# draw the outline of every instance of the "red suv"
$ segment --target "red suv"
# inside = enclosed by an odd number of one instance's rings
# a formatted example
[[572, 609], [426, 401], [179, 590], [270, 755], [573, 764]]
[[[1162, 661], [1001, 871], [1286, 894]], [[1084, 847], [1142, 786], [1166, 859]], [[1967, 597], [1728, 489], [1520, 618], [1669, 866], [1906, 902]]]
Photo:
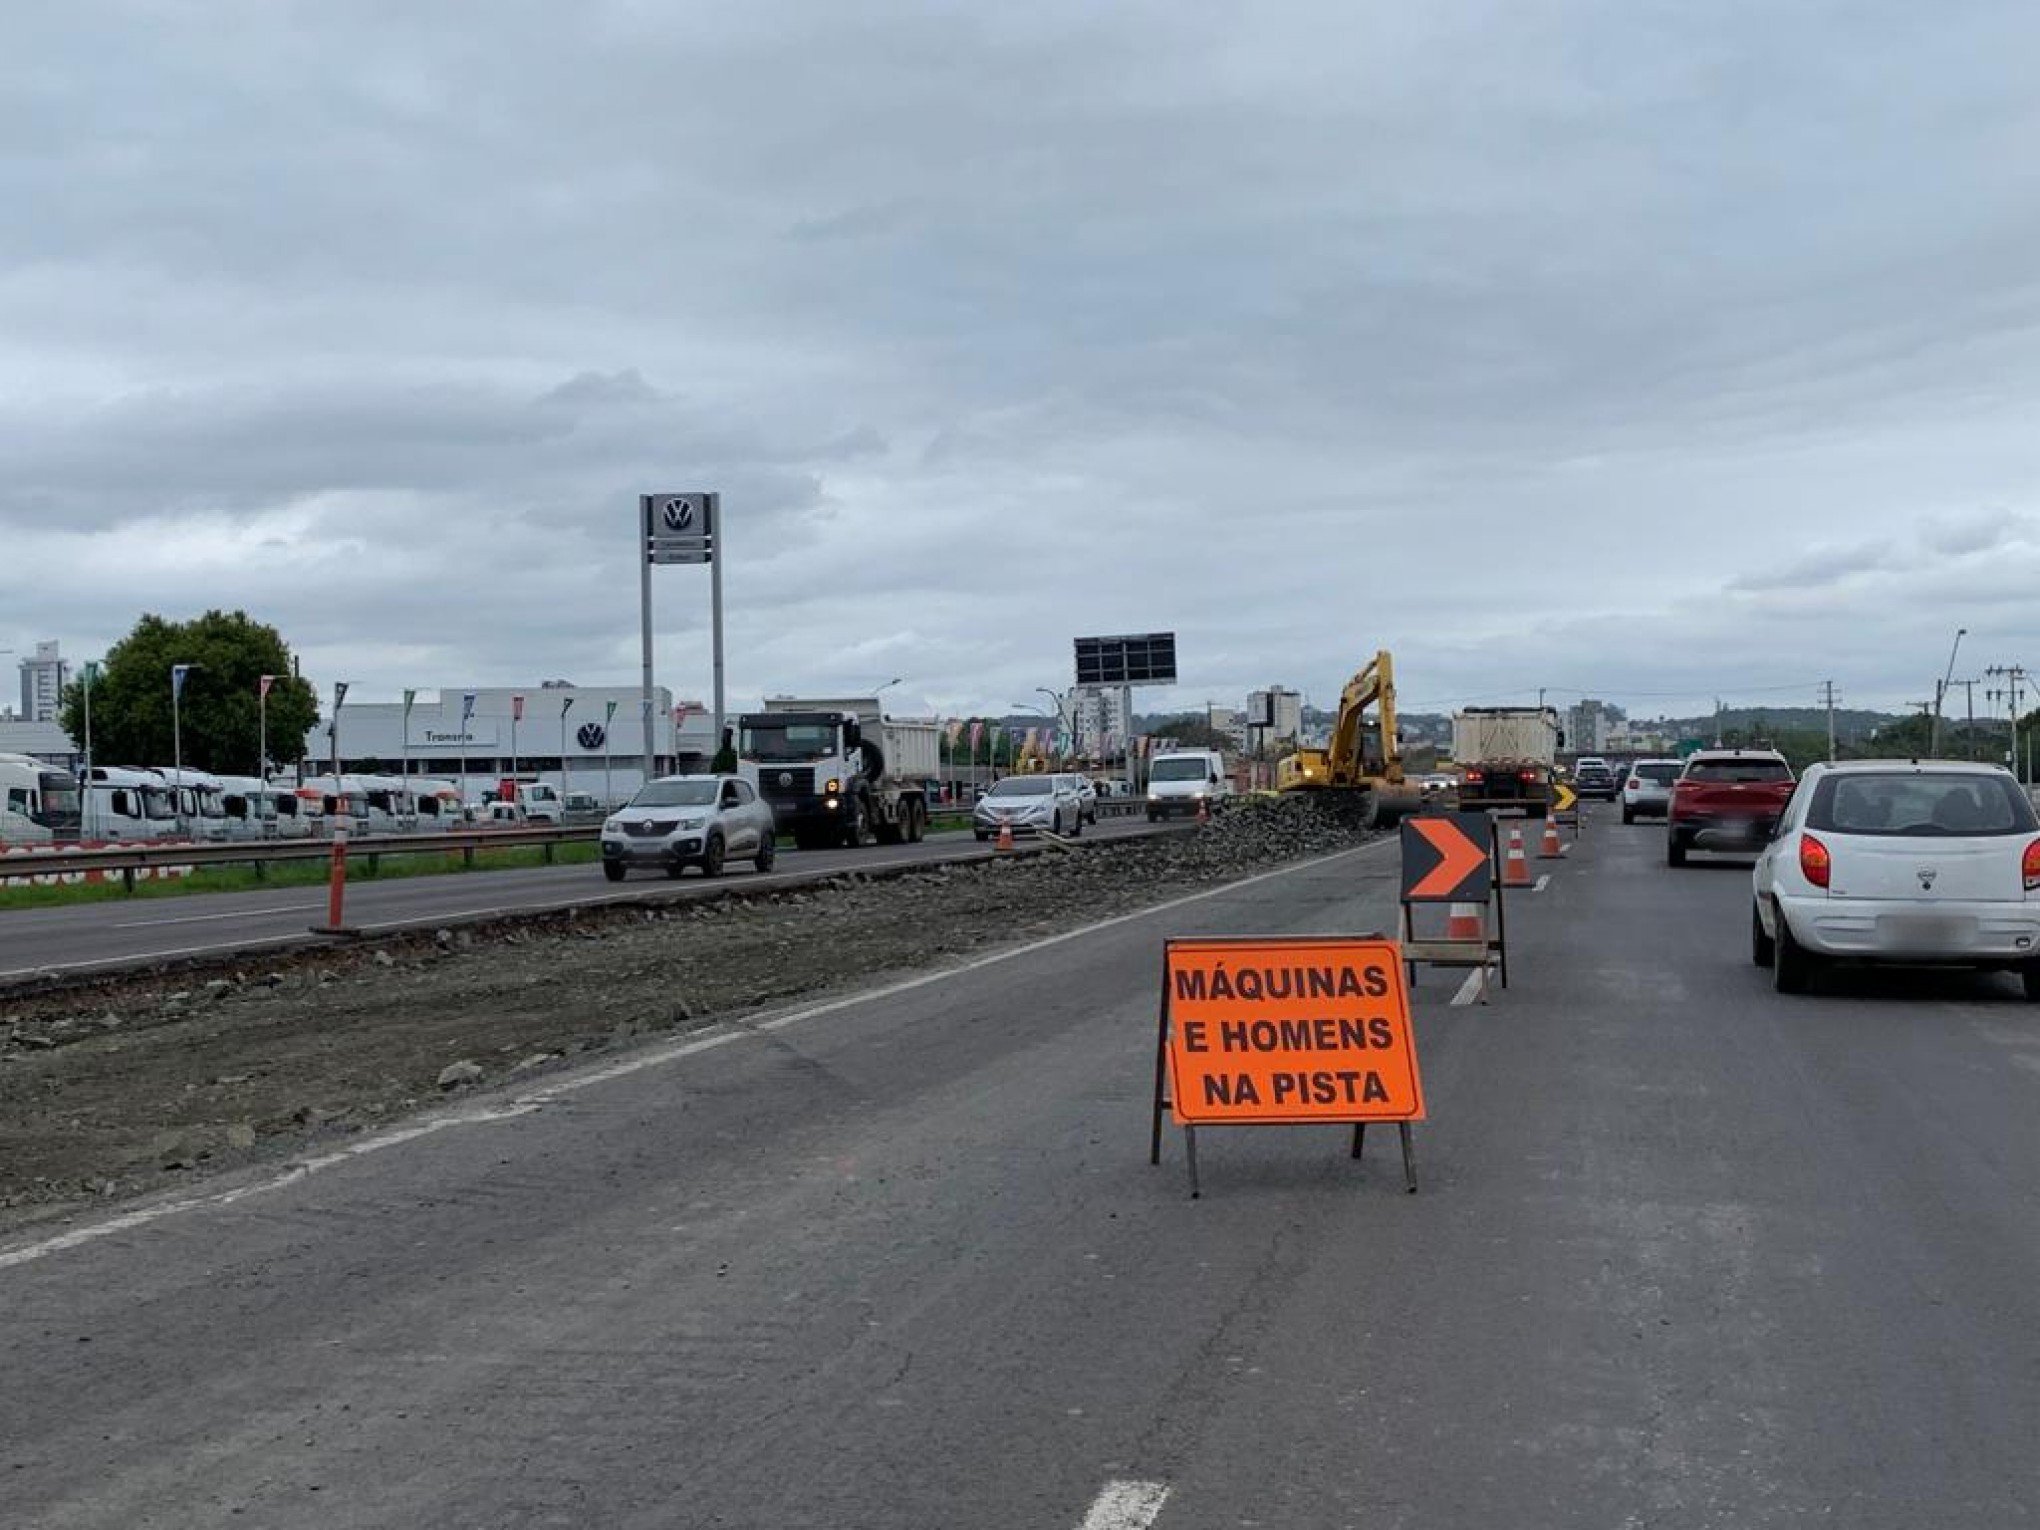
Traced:
[[1668, 810], [1667, 861], [1673, 867], [1685, 866], [1688, 850], [1753, 850], [1767, 841], [1794, 788], [1795, 779], [1785, 756], [1769, 748], [1701, 751], [1690, 757], [1672, 789]]

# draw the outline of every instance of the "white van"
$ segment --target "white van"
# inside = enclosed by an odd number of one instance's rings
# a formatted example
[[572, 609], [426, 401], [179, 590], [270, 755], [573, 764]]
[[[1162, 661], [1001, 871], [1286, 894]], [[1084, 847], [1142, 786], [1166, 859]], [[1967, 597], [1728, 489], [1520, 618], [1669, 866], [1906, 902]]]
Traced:
[[1233, 796], [1232, 784], [1221, 752], [1211, 749], [1177, 749], [1155, 755], [1150, 762], [1146, 811], [1150, 822], [1177, 815], [1196, 815], [1200, 805]]

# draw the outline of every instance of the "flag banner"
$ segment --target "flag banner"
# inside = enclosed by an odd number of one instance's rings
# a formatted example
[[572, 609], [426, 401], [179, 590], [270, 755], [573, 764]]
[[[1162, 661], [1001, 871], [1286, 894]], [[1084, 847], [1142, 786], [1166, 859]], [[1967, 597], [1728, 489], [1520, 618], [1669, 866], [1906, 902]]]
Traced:
[[512, 695], [512, 713], [513, 721], [521, 721], [523, 713], [524, 699], [523, 695]]
[[613, 698], [605, 703], [605, 716], [604, 720], [606, 725], [612, 720], [618, 704]]
[[975, 753], [983, 737], [984, 725], [982, 721], [972, 721], [969, 726], [970, 752]]
[[100, 667], [98, 661], [86, 661], [83, 666], [83, 677], [85, 685], [89, 687], [97, 681]]
[[266, 674], [259, 677], [259, 698], [264, 699], [269, 695], [278, 676]]
[[350, 682], [334, 682], [334, 705], [336, 710], [342, 706], [348, 692]]
[[403, 715], [407, 720], [413, 709], [416, 693], [415, 689], [408, 689], [403, 692]]
[[564, 719], [574, 704], [575, 697], [568, 697], [563, 699], [560, 717]]
[[947, 741], [953, 749], [964, 730], [965, 725], [962, 719], [951, 719], [947, 725]]
[[463, 693], [461, 719], [463, 728], [473, 715], [477, 699], [477, 693]]
[[171, 683], [174, 698], [180, 698], [191, 665], [172, 665], [171, 670]]

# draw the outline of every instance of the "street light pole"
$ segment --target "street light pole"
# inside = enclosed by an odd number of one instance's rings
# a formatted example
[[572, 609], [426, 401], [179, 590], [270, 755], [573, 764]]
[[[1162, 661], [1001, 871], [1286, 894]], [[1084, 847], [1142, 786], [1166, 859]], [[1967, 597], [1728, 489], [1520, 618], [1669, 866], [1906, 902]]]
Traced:
[[1942, 713], [1945, 694], [1952, 682], [1952, 674], [1960, 644], [1966, 633], [1966, 628], [1958, 628], [1951, 649], [1945, 674], [1936, 689], [1929, 741], [1929, 757], [1939, 756]]

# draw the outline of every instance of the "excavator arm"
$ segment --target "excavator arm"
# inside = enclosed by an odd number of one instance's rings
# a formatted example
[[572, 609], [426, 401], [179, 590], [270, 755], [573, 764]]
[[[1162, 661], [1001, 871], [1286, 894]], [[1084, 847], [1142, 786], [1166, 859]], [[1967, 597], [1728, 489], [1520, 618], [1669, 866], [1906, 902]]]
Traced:
[[1397, 733], [1393, 659], [1384, 649], [1352, 676], [1344, 687], [1327, 748], [1301, 750], [1278, 763], [1277, 783], [1280, 790], [1335, 789], [1366, 791], [1374, 796], [1376, 817], [1394, 818], [1416, 806], [1408, 797]]

